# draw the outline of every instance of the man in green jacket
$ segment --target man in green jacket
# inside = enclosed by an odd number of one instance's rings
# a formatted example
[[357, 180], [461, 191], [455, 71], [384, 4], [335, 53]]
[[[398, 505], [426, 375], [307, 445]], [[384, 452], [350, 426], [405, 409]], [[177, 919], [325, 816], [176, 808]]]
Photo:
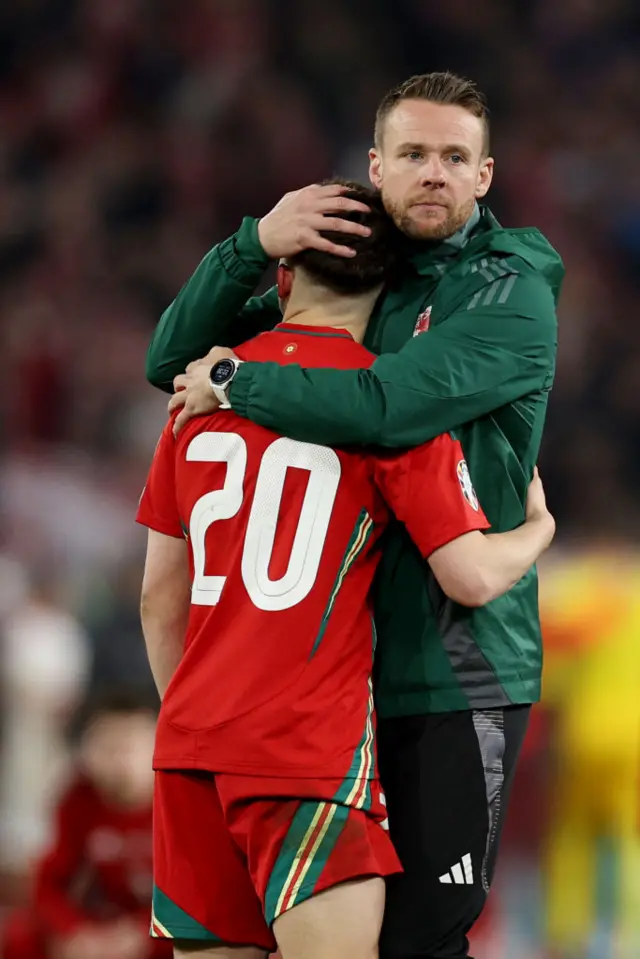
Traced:
[[[295, 439], [330, 445], [413, 446], [452, 429], [460, 437], [475, 486], [494, 531], [506, 531], [523, 522], [525, 495], [538, 455], [556, 357], [556, 303], [564, 269], [559, 256], [536, 229], [504, 230], [480, 201], [488, 191], [493, 174], [485, 102], [473, 84], [447, 73], [416, 76], [390, 92], [379, 106], [369, 175], [408, 242], [400, 274], [377, 304], [364, 345], [381, 355], [369, 370], [347, 371], [237, 362], [231, 347], [278, 323], [280, 315], [276, 292], [250, 297], [270, 260], [310, 247], [329, 249], [319, 230], [343, 230], [346, 246], [330, 247], [336, 255], [349, 255], [348, 235], [363, 228], [338, 216], [353, 205], [336, 187], [311, 186], [285, 197], [263, 220], [246, 219], [236, 234], [212, 249], [162, 318], [148, 352], [147, 376], [157, 387], [179, 389], [169, 405], [184, 406], [181, 419], [214, 409], [222, 397], [240, 414]], [[468, 955], [467, 933], [483, 907], [493, 873], [500, 831], [531, 704], [539, 698], [542, 656], [535, 570], [530, 572], [511, 592], [482, 608], [465, 609], [446, 599], [404, 532], [396, 527], [389, 536], [376, 588], [378, 744], [380, 771], [387, 798], [391, 833], [406, 872], [389, 882], [381, 949], [382, 959], [462, 959]], [[185, 364], [204, 354], [213, 343], [224, 344], [182, 375]]]

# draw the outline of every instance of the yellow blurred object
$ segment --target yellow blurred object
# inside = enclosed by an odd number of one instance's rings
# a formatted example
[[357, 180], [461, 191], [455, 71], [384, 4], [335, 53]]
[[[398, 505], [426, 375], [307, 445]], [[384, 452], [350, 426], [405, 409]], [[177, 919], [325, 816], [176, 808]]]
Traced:
[[[640, 561], [623, 549], [594, 551], [555, 563], [541, 578], [541, 608], [545, 638], [545, 701], [555, 709], [557, 720], [555, 743], [555, 781], [547, 866], [547, 924], [549, 945], [559, 950], [584, 950], [598, 922], [613, 923], [618, 937], [618, 956], [638, 955], [637, 942], [640, 935], [640, 846], [639, 837], [640, 781]], [[603, 842], [609, 844], [608, 873], [603, 876]], [[603, 907], [603, 888], [609, 903]]]

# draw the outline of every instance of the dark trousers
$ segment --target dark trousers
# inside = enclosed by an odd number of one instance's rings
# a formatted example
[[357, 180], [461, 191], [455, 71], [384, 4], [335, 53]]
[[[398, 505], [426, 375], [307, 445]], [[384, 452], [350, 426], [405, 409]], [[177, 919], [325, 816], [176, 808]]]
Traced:
[[386, 906], [380, 946], [380, 959], [467, 959], [469, 947], [467, 934], [484, 907], [493, 875], [500, 836], [513, 779], [530, 712], [529, 705], [504, 708], [435, 714], [379, 720], [377, 736], [380, 776], [387, 800], [390, 834], [406, 871], [388, 880]]

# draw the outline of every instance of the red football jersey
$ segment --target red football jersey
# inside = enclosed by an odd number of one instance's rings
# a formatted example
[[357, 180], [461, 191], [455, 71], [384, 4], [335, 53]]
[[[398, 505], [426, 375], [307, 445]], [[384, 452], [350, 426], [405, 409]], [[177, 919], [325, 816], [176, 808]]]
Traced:
[[[462, 534], [489, 526], [468, 482], [461, 446], [447, 434], [409, 452], [376, 456], [362, 449], [336, 450], [281, 437], [227, 410], [191, 420], [174, 441], [170, 422], [159, 441], [137, 517], [140, 523], [170, 536], [188, 536], [192, 579], [192, 603], [183, 657], [165, 695], [158, 725], [155, 768], [191, 768], [279, 777], [371, 777], [375, 775], [371, 681], [375, 635], [368, 595], [379, 556], [379, 538], [389, 518], [389, 507], [406, 526], [424, 556]], [[240, 359], [298, 363], [304, 367], [365, 368], [376, 359], [344, 330], [282, 324], [238, 348]]]

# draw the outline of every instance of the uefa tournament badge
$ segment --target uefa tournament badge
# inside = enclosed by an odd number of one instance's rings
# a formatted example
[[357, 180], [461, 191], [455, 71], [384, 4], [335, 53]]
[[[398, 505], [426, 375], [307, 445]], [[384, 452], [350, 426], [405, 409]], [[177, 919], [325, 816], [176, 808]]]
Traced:
[[458, 479], [464, 498], [472, 509], [477, 512], [479, 509], [479, 501], [472, 482], [467, 463], [465, 459], [461, 459], [458, 463], [456, 469]]
[[414, 328], [413, 337], [429, 330], [432, 306], [428, 306], [418, 317]]

